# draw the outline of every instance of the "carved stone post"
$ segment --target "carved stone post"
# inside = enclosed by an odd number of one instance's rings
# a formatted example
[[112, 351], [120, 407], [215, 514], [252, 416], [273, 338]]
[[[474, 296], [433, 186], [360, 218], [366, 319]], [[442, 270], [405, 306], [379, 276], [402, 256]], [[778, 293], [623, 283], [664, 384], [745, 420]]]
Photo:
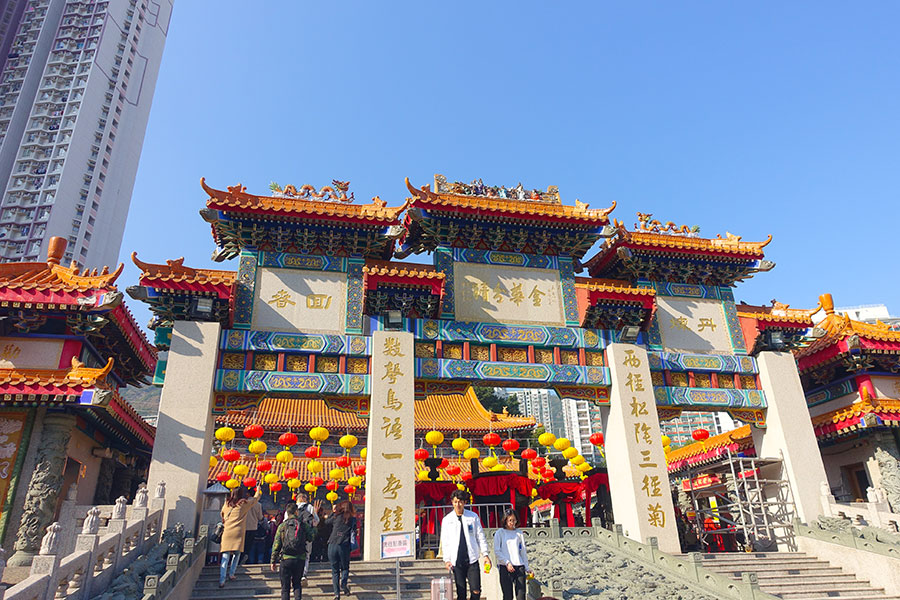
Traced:
[[75, 416], [62, 413], [48, 413], [44, 418], [41, 431], [41, 437], [36, 452], [35, 469], [28, 486], [24, 503], [24, 508], [14, 547], [16, 551], [9, 561], [9, 566], [29, 566], [40, 548], [41, 534], [53, 520], [63, 482], [68, 443], [75, 424]]
[[116, 465], [113, 483], [110, 494], [113, 497], [117, 498], [121, 496], [128, 498], [132, 498], [132, 491], [133, 481], [135, 474], [132, 468], [122, 465]]
[[97, 549], [99, 541], [100, 507], [94, 506], [88, 512], [84, 520], [81, 534], [77, 536], [75, 547], [76, 551], [90, 551], [90, 559], [83, 578], [84, 597], [89, 598], [91, 591], [97, 558]]
[[103, 505], [112, 504], [113, 497], [112, 490], [116, 468], [116, 461], [109, 458], [103, 458], [100, 465], [93, 503], [95, 505]]

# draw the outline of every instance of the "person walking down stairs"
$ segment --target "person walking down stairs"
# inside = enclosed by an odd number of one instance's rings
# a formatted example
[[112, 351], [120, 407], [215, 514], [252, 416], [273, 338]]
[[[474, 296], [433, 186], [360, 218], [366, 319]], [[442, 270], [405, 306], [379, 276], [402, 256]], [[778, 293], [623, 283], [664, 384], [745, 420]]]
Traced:
[[272, 550], [272, 572], [277, 571], [280, 563], [281, 600], [291, 600], [291, 587], [294, 592], [294, 600], [301, 600], [302, 590], [302, 581], [307, 555], [307, 544], [315, 538], [316, 531], [306, 520], [299, 518], [299, 509], [296, 503], [291, 502], [286, 507], [286, 517], [279, 527], [276, 533]]
[[224, 528], [220, 544], [221, 558], [219, 588], [224, 587], [226, 579], [234, 580], [238, 562], [244, 547], [246, 516], [258, 502], [261, 496], [261, 488], [257, 487], [255, 496], [249, 500], [244, 498], [244, 488], [239, 487], [232, 490], [221, 511], [221, 515]]
[[350, 501], [344, 500], [335, 505], [331, 514], [326, 517], [325, 521], [333, 526], [328, 542], [328, 558], [331, 565], [334, 600], [340, 600], [340, 594], [350, 595], [348, 584], [351, 547], [351, 539], [355, 534], [357, 523], [355, 508]]

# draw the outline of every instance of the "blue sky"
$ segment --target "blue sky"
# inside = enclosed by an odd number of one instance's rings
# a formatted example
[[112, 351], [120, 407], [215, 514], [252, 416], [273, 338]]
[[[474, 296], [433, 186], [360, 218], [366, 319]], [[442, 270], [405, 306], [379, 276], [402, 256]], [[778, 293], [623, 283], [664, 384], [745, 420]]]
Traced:
[[[750, 3], [544, 2], [203, 2], [180, 0], [175, 5], [121, 253], [127, 268], [119, 284], [136, 284], [137, 272], [128, 257], [133, 250], [150, 263], [185, 255], [188, 266], [209, 267], [213, 244], [208, 227], [197, 214], [205, 201], [199, 178], [220, 189], [241, 181], [253, 193], [266, 193], [269, 182], [326, 185], [333, 179], [350, 180], [358, 202], [376, 195], [396, 206], [407, 196], [404, 176], [421, 186], [439, 172], [451, 179], [542, 188], [556, 184], [566, 204], [578, 198], [596, 208], [619, 202], [612, 216], [632, 225], [639, 210], [662, 220], [699, 226], [705, 238], [729, 231], [751, 241], [774, 237], [766, 252], [777, 268], [740, 285], [735, 298], [761, 304], [775, 298], [798, 308], [815, 306], [818, 294], [832, 291], [839, 306], [882, 302], [899, 314], [897, 254], [900, 145], [900, 3], [876, 2], [855, 5], [833, 2]], [[236, 270], [236, 260], [217, 266]]]

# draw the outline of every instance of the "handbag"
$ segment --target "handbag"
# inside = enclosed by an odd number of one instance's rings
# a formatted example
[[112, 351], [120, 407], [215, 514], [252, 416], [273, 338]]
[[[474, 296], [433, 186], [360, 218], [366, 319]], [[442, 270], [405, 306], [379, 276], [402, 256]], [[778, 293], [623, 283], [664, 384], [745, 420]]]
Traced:
[[224, 531], [224, 522], [218, 522], [214, 530], [210, 535], [209, 538], [212, 543], [220, 544], [221, 542]]
[[354, 528], [350, 533], [350, 547], [351, 551], [354, 550], [358, 550], [359, 547], [358, 542], [356, 531]]

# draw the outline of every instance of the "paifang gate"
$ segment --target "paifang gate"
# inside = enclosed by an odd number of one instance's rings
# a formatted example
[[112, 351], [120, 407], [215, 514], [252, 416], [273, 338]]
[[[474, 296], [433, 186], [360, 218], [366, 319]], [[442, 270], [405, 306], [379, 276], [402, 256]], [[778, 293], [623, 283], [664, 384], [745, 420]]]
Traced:
[[[791, 423], [796, 409], [807, 410], [791, 356], [766, 350], [759, 332], [772, 324], [763, 308], [744, 319], [730, 289], [738, 281], [774, 266], [762, 257], [766, 242], [746, 243], [735, 236], [702, 239], [695, 228], [664, 225], [640, 213], [633, 229], [607, 218], [614, 207], [591, 210], [585, 202], [564, 205], [555, 186], [543, 191], [449, 182], [438, 174], [432, 186], [407, 186], [410, 196], [395, 209], [377, 197], [368, 204], [356, 204], [343, 181], [318, 189], [274, 186], [271, 196], [256, 196], [239, 184], [221, 191], [202, 184], [208, 198], [201, 214], [212, 227], [217, 260], [238, 259], [237, 271], [190, 269], [177, 260], [155, 265], [133, 258], [143, 275], [130, 294], [148, 303], [155, 314], [157, 342], [170, 353], [156, 375], [164, 385], [150, 484], [165, 479], [174, 498], [169, 518], [194, 523], [200, 491], [205, 487], [215, 414], [255, 406], [268, 397], [321, 399], [335, 409], [380, 419], [389, 394], [418, 402], [434, 393], [465, 390], [471, 385], [553, 388], [563, 397], [586, 399], [602, 406], [613, 510], [628, 535], [643, 541], [655, 536], [663, 550], [679, 549], [658, 422], [687, 410], [728, 410], [736, 419], [751, 423], [764, 451], [805, 457], [809, 446], [817, 458], [814, 438]], [[367, 494], [382, 493], [372, 479], [384, 463], [373, 462], [382, 442], [399, 442], [396, 429], [385, 428], [383, 441], [370, 423]], [[800, 515], [817, 512], [818, 500], [794, 493]], [[410, 348], [403, 357], [386, 355], [386, 337]], [[399, 261], [413, 254], [431, 256], [432, 266]], [[788, 478], [816, 479], [816, 468], [800, 476], [785, 459]], [[779, 325], [809, 318], [787, 310]], [[385, 531], [412, 526], [384, 519]], [[604, 237], [600, 250], [586, 261], [585, 254]], [[411, 464], [405, 472], [411, 486], [415, 474]]]

